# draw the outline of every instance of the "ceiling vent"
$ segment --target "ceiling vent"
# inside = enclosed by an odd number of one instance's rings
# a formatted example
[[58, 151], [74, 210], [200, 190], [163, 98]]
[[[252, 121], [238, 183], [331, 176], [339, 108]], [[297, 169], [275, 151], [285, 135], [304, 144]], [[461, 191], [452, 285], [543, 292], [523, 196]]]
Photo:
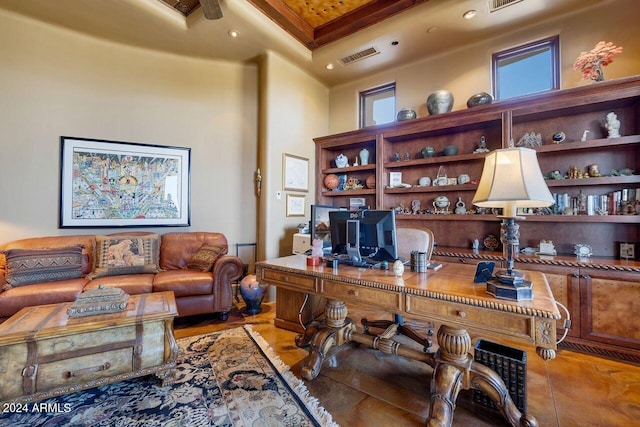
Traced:
[[522, 1], [524, 0], [488, 0], [489, 11], [490, 13], [495, 12], [506, 7], [513, 5]]
[[358, 61], [362, 60], [380, 53], [380, 52], [373, 47], [368, 48], [356, 53], [349, 55], [339, 59], [340, 63], [345, 66]]

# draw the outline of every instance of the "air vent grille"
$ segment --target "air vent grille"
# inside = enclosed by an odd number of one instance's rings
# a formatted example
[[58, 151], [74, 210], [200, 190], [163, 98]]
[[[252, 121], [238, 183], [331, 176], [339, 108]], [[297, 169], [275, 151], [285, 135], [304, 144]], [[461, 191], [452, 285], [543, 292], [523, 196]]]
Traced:
[[489, 10], [489, 12], [494, 12], [506, 7], [513, 5], [522, 1], [524, 0], [488, 0]]
[[375, 55], [379, 53], [373, 46], [369, 48], [365, 49], [356, 53], [349, 55], [339, 59], [340, 63], [343, 65], [348, 65], [355, 62], [362, 60]]

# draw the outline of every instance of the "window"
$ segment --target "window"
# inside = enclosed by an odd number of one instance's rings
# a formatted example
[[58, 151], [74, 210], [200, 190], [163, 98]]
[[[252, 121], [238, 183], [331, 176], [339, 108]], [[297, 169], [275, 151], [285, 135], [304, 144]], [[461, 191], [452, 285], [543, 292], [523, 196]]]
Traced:
[[360, 128], [364, 127], [379, 124], [387, 123], [395, 121], [395, 83], [392, 83], [360, 92]]
[[500, 100], [536, 93], [559, 89], [559, 37], [555, 36], [493, 54], [493, 76], [494, 98]]

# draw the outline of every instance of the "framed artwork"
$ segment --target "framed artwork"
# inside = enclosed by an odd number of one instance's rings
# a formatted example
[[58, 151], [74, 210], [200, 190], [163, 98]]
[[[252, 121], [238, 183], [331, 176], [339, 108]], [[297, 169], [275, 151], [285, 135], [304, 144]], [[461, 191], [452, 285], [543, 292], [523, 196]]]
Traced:
[[631, 260], [635, 260], [636, 258], [636, 243], [620, 242], [619, 245], [619, 257], [620, 259]]
[[305, 216], [305, 211], [306, 195], [299, 195], [287, 194], [286, 201], [286, 216], [288, 217]]
[[365, 206], [366, 206], [366, 199], [364, 198], [350, 198], [349, 201], [349, 209], [352, 210], [358, 210]]
[[402, 182], [402, 172], [389, 172], [389, 187], [393, 188], [401, 186]]
[[283, 189], [291, 191], [301, 191], [308, 192], [309, 165], [309, 159], [285, 153], [283, 153]]
[[183, 148], [70, 137], [62, 136], [61, 142], [60, 209], [60, 228], [92, 227], [127, 227], [190, 226], [190, 148]]

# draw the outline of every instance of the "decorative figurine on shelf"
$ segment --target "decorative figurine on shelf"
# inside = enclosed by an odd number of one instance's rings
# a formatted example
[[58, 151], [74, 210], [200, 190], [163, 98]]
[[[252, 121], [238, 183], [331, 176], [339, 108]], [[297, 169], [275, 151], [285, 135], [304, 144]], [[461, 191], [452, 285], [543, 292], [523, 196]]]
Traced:
[[413, 214], [417, 214], [419, 213], [421, 208], [421, 204], [420, 200], [416, 199], [413, 199], [411, 203], [411, 210]]
[[394, 155], [394, 161], [398, 162], [399, 161], [401, 160], [401, 154], [399, 152], [395, 152]]
[[566, 136], [564, 132], [556, 132], [552, 137], [553, 142], [557, 144], [559, 144], [565, 141], [566, 140]]
[[582, 258], [585, 257], [591, 257], [593, 254], [592, 248], [589, 245], [585, 244], [579, 244], [581, 243], [574, 245], [574, 251], [575, 255]]
[[489, 152], [489, 149], [487, 148], [485, 136], [483, 136], [485, 135], [481, 136], [479, 145], [478, 146], [473, 152], [476, 153], [484, 153]]
[[587, 213], [587, 197], [583, 192], [581, 189], [577, 197], [578, 203], [578, 214], [581, 215], [586, 215]]
[[437, 214], [450, 214], [449, 210], [450, 202], [449, 200], [446, 196], [442, 195], [437, 197], [436, 197], [432, 203], [435, 210], [434, 213]]
[[608, 131], [608, 138], [613, 138], [620, 137], [619, 128], [620, 130], [620, 122], [617, 117], [617, 116], [613, 111], [607, 114], [606, 120], [607, 120], [605, 127], [606, 127]]
[[346, 190], [359, 190], [363, 188], [364, 187], [357, 178], [349, 177], [347, 180], [346, 184], [343, 185], [343, 189]]
[[578, 179], [589, 178], [589, 173], [578, 169], [576, 165], [574, 165], [567, 173], [567, 178], [570, 179]]
[[589, 130], [585, 130], [583, 133], [582, 138], [581, 136], [581, 141], [587, 141], [588, 135], [590, 132]]
[[590, 177], [601, 177], [601, 172], [600, 174], [598, 164], [592, 164], [588, 166], [588, 173]]
[[540, 242], [539, 247], [539, 254], [548, 255], [557, 255], [556, 249], [555, 249], [553, 241], [551, 240], [542, 239]]
[[558, 180], [565, 179], [565, 177], [558, 171], [560, 170], [554, 170], [545, 175], [545, 179], [552, 180]]
[[520, 147], [534, 147], [542, 145], [542, 140], [541, 133], [537, 133], [531, 132], [526, 132], [516, 145]]
[[431, 178], [426, 176], [419, 178], [419, 186], [430, 186], [431, 184]]
[[462, 215], [462, 214], [466, 214], [466, 206], [461, 197], [458, 197], [458, 202], [457, 200], [455, 211], [454, 209], [455, 214]]
[[348, 159], [344, 154], [340, 154], [335, 158], [336, 167], [341, 168], [347, 167], [348, 165]]

